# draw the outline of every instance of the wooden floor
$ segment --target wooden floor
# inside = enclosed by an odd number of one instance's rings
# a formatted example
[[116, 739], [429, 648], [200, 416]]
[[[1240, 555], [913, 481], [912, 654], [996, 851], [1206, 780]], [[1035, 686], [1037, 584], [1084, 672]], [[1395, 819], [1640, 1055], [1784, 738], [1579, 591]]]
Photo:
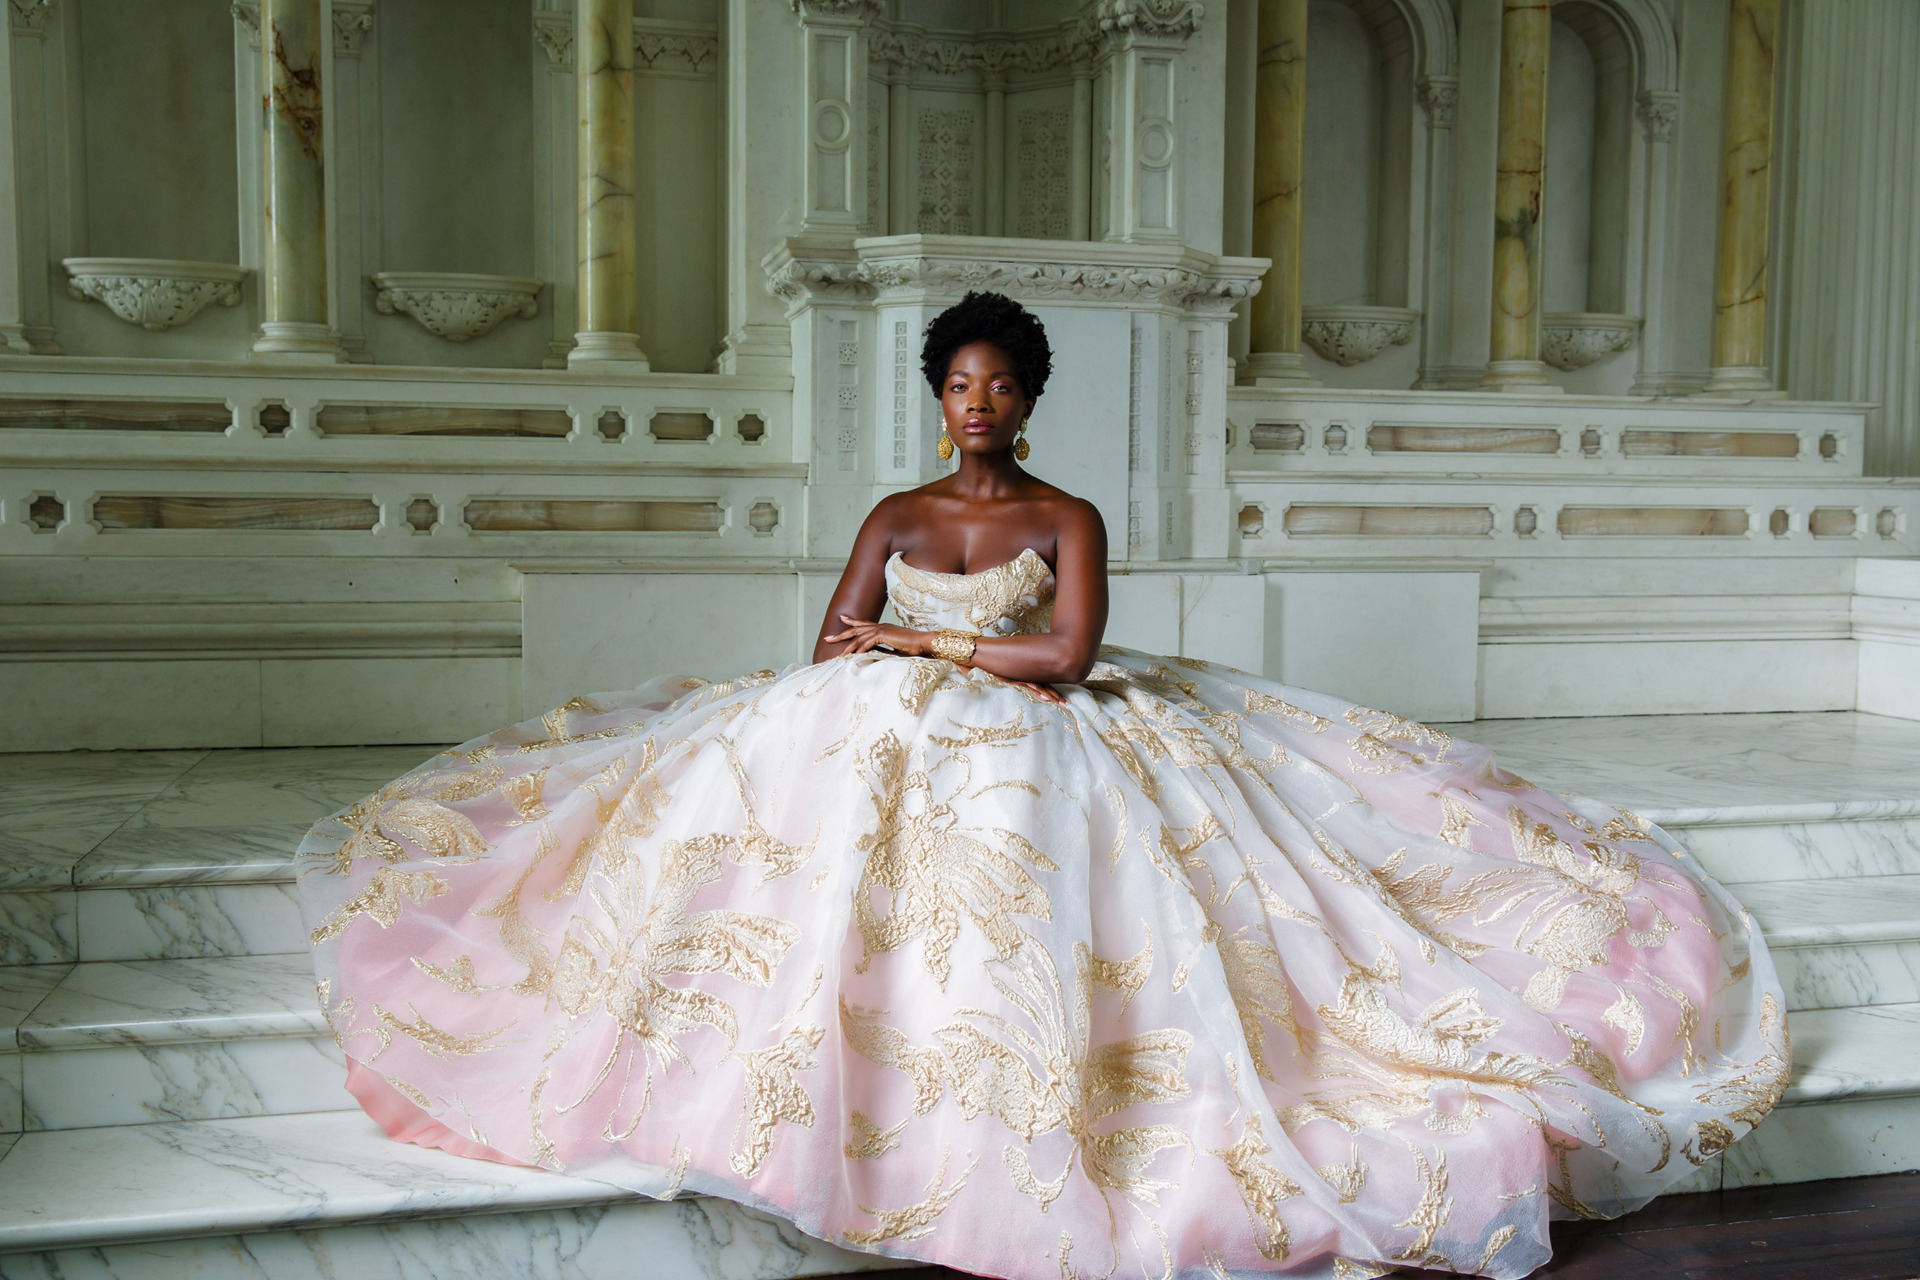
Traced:
[[1535, 1274], [1561, 1280], [1847, 1280], [1911, 1280], [1920, 1274], [1920, 1174], [1905, 1174], [1676, 1196], [1657, 1200], [1638, 1212], [1613, 1221], [1555, 1224], [1553, 1262]]
[[[1920, 1173], [1665, 1197], [1631, 1215], [1613, 1221], [1556, 1223], [1553, 1229], [1554, 1261], [1533, 1275], [1561, 1280], [1916, 1280], [1920, 1275]], [[962, 1274], [939, 1267], [872, 1274], [911, 1280], [965, 1280]], [[1443, 1272], [1403, 1270], [1394, 1275], [1442, 1280]]]

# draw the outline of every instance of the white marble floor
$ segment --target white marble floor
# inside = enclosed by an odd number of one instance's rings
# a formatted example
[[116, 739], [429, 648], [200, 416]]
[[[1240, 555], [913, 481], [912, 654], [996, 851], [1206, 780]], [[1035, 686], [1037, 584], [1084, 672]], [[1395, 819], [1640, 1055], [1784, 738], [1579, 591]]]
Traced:
[[1756, 820], [1792, 805], [1801, 821], [1821, 807], [1852, 817], [1920, 811], [1920, 722], [1853, 712], [1826, 712], [1503, 720], [1444, 726], [1497, 751], [1504, 765], [1535, 782], [1621, 804], [1679, 826], [1696, 810], [1740, 809]]
[[[182, 873], [209, 867], [221, 882], [278, 877], [289, 849], [307, 825], [406, 770], [438, 747], [398, 747], [22, 754], [0, 756], [0, 890], [139, 883], [153, 877], [177, 883]], [[1784, 807], [1841, 809], [1851, 816], [1920, 809], [1920, 722], [1848, 712], [1476, 721], [1444, 727], [1497, 750], [1504, 765], [1538, 783], [1619, 803], [1674, 823], [1693, 810], [1739, 808], [1755, 818]]]

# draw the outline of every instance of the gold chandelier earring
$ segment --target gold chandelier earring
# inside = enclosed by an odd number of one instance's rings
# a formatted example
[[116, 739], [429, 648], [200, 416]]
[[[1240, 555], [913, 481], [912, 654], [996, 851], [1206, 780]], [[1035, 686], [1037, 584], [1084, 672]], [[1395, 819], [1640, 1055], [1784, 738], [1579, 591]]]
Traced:
[[1023, 419], [1012, 448], [1013, 455], [1017, 461], [1024, 462], [1030, 454], [1030, 445], [1025, 436], [1027, 425], [1027, 419]]
[[943, 427], [936, 447], [938, 455], [943, 462], [951, 459], [953, 455], [955, 446], [951, 437]]

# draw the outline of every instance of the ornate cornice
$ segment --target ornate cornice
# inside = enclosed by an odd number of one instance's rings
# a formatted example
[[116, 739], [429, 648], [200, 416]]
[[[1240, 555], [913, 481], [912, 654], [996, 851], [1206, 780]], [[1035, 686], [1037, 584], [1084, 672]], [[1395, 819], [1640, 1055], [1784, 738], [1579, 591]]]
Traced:
[[334, 51], [337, 56], [356, 58], [360, 56], [364, 39], [373, 26], [374, 20], [371, 2], [352, 3], [348, 0], [334, 0], [331, 11], [334, 31]]
[[719, 42], [714, 28], [636, 18], [634, 36], [635, 70], [697, 75], [712, 75], [718, 70]]
[[1198, 29], [1205, 15], [1204, 5], [1195, 0], [1097, 0], [1089, 8], [1087, 17], [1099, 30], [1117, 35], [1128, 34], [1184, 40], [1191, 37]]
[[793, 11], [803, 17], [866, 21], [881, 15], [885, 8], [885, 0], [791, 0]]
[[1056, 242], [984, 242], [936, 237], [908, 236], [862, 242], [855, 247], [790, 241], [763, 260], [771, 290], [794, 310], [809, 303], [854, 304], [908, 300], [937, 301], [956, 299], [969, 290], [991, 290], [1022, 300], [1124, 304], [1177, 309], [1186, 312], [1224, 314], [1259, 290], [1263, 260], [1225, 259], [1186, 250], [1147, 250], [1106, 246], [1078, 262], [1060, 253]]
[[925, 34], [881, 28], [874, 31], [869, 44], [870, 61], [936, 74], [951, 75], [973, 70], [990, 76], [1013, 71], [1044, 72], [1091, 58], [1097, 43], [1083, 24], [1074, 23], [1051, 32], [1035, 32], [1019, 38], [970, 39], [963, 36]]
[[895, 67], [946, 75], [974, 71], [990, 77], [1015, 72], [1041, 73], [1096, 60], [1119, 41], [1138, 36], [1184, 42], [1197, 30], [1206, 12], [1198, 0], [1101, 0], [1086, 6], [1080, 16], [1053, 28], [1038, 28], [992, 37], [975, 37], [962, 32], [936, 32], [897, 28], [883, 21], [876, 25], [869, 42], [869, 60]]

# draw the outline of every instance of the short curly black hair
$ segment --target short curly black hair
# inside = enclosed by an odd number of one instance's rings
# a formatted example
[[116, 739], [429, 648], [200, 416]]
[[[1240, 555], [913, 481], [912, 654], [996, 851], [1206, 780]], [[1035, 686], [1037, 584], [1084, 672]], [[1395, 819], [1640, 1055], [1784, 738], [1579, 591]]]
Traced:
[[1029, 398], [1039, 398], [1051, 373], [1051, 351], [1040, 320], [1008, 296], [993, 292], [971, 291], [958, 303], [941, 312], [928, 326], [922, 352], [922, 371], [936, 397], [940, 395], [955, 352], [978, 341], [990, 343], [1008, 355], [1021, 388]]

